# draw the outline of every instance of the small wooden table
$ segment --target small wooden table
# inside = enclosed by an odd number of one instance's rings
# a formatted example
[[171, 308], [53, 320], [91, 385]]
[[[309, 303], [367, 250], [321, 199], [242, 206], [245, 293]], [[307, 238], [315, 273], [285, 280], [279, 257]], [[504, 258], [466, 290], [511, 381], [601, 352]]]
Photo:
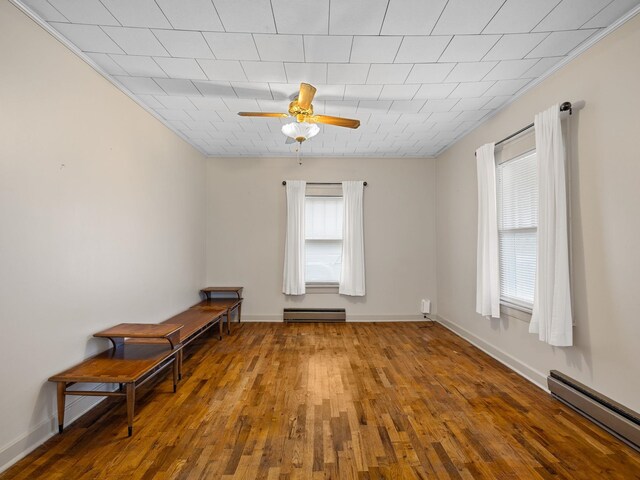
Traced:
[[168, 341], [172, 350], [179, 346], [181, 324], [170, 324], [166, 323], [160, 324], [147, 324], [123, 323], [94, 334], [94, 337], [108, 338], [113, 344], [115, 349], [120, 345], [124, 344], [124, 338], [164, 339]]
[[205, 295], [205, 299], [209, 299], [211, 293], [232, 293], [237, 296], [238, 300], [242, 298], [243, 287], [205, 287], [199, 291]]

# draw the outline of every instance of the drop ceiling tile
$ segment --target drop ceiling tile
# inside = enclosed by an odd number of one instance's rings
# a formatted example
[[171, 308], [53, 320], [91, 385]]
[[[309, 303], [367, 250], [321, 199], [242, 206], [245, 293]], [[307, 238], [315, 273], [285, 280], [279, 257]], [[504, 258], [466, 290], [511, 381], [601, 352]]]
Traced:
[[284, 112], [288, 106], [286, 102], [281, 99], [277, 100], [259, 99], [257, 101], [262, 112]]
[[108, 8], [111, 13], [119, 22], [122, 26], [133, 27], [158, 28], [171, 28], [171, 24], [167, 20], [165, 16], [156, 3], [152, 0], [138, 0], [134, 2], [127, 0], [102, 0], [102, 4]]
[[182, 110], [164, 109], [155, 109], [155, 112], [167, 120], [179, 120], [179, 121], [192, 119], [191, 118], [188, 113]]
[[269, 83], [274, 100], [280, 101], [281, 109], [286, 109], [288, 102], [294, 99], [298, 95], [300, 86], [299, 83], [270, 82]]
[[524, 33], [529, 32], [558, 4], [560, 0], [507, 0], [482, 32], [485, 33]]
[[[177, 2], [174, 0], [157, 0], [158, 4], [170, 22], [173, 28], [181, 30], [216, 31], [224, 31], [223, 27], [216, 10], [210, 0], [182, 0]], [[131, 0], [122, 0], [126, 2]]]
[[426, 100], [422, 99], [418, 99], [414, 100], [394, 100], [392, 104], [389, 109], [389, 112], [416, 113], [420, 111], [425, 104]]
[[432, 63], [428, 64], [415, 64], [405, 83], [442, 83], [456, 65], [455, 63]]
[[177, 58], [159, 57], [155, 59], [162, 69], [169, 77], [183, 79], [187, 79], [204, 80], [208, 79], [207, 75], [203, 71], [200, 66], [194, 59], [184, 58]]
[[384, 113], [388, 111], [390, 107], [393, 102], [390, 100], [386, 100], [382, 101], [378, 100], [364, 100], [359, 102], [358, 107], [358, 112], [372, 113], [373, 114], [380, 113]]
[[638, 0], [614, 0], [586, 23], [580, 27], [583, 28], [602, 28], [607, 27], [639, 4]]
[[200, 66], [210, 80], [227, 81], [246, 81], [247, 78], [240, 62], [231, 60], [218, 60], [200, 59], [198, 62]]
[[[253, 82], [281, 82], [285, 83], [287, 81], [283, 62], [258, 62], [244, 61], [241, 62], [248, 81]], [[243, 80], [241, 79], [229, 79], [232, 80]]]
[[138, 100], [142, 101], [143, 103], [149, 107], [154, 109], [159, 108], [165, 108], [165, 106], [156, 99], [155, 96], [146, 94], [137, 94], [136, 96]]
[[104, 53], [124, 53], [122, 49], [99, 27], [94, 25], [85, 25], [51, 22], [50, 25], [80, 49], [85, 52]]
[[405, 36], [395, 59], [395, 63], [421, 63], [436, 62], [440, 57], [451, 40], [452, 36]]
[[[188, 114], [194, 121], [199, 122], [221, 122], [221, 118], [216, 111], [206, 110], [199, 110], [197, 111], [190, 111]], [[212, 124], [211, 126], [212, 130], [214, 128]]]
[[237, 112], [241, 111], [252, 112], [259, 111], [259, 105], [255, 99], [228, 99], [226, 98], [222, 100], [226, 104], [230, 112]]
[[552, 33], [547, 37], [533, 50], [525, 58], [536, 58], [566, 55], [568, 53], [598, 30], [588, 29], [590, 30], [561, 31]]
[[479, 61], [496, 43], [500, 37], [499, 35], [455, 35], [439, 59], [440, 62], [466, 62]]
[[388, 0], [351, 0], [349, 1], [333, 1], [330, 5], [330, 16], [329, 33], [332, 35], [379, 35], [387, 7]]
[[268, 83], [250, 82], [231, 82], [232, 87], [236, 93], [237, 97], [241, 99], [257, 99], [272, 100], [273, 98], [270, 88]]
[[514, 34], [504, 35], [483, 58], [483, 60], [516, 60], [524, 58], [530, 52], [542, 41], [549, 35], [546, 33], [530, 33], [528, 34]]
[[484, 105], [483, 108], [488, 109], [495, 109], [500, 107], [513, 98], [511, 95], [499, 95], [501, 96], [496, 96], [490, 99], [487, 104]]
[[429, 35], [436, 23], [443, 9], [446, 4], [446, 0], [432, 0], [428, 1], [420, 0], [391, 0], [388, 6], [383, 25], [381, 35]]
[[393, 63], [402, 40], [401, 36], [356, 36], [353, 40], [350, 61], [352, 63]]
[[24, 4], [26, 5], [35, 13], [41, 18], [49, 22], [66, 22], [69, 20], [57, 10], [46, 0], [24, 0]]
[[383, 88], [379, 98], [381, 100], [389, 99], [394, 100], [408, 100], [412, 99], [418, 90], [419, 85], [385, 85]]
[[456, 120], [460, 120], [474, 122], [478, 122], [492, 112], [492, 110], [487, 110], [480, 109], [472, 111], [464, 111], [460, 113]]
[[221, 109], [225, 110], [227, 109], [226, 105], [221, 98], [201, 97], [190, 97], [189, 100], [194, 104], [197, 109], [202, 110], [217, 110]]
[[433, 30], [432, 34], [436, 35], [451, 34], [480, 34], [504, 2], [504, 0], [485, 0], [481, 1], [473, 0], [450, 0], [442, 13]]
[[228, 82], [220, 81], [201, 81], [195, 80], [192, 82], [204, 97], [216, 97], [235, 96], [235, 92]]
[[330, 83], [359, 84], [364, 84], [368, 75], [370, 66], [367, 64], [349, 64], [343, 63], [333, 64], [329, 63], [328, 66], [328, 74], [327, 81]]
[[497, 62], [474, 62], [470, 63], [460, 63], [455, 66], [447, 77], [447, 82], [471, 82], [480, 80], [492, 69], [497, 65]]
[[127, 75], [127, 72], [111, 58], [108, 54], [100, 53], [85, 53], [88, 57], [92, 59], [95, 63], [107, 73], [113, 75]]
[[277, 33], [276, 32], [270, 0], [214, 0], [214, 4], [224, 27], [227, 32]]
[[125, 70], [128, 75], [146, 77], [166, 77], [167, 75], [162, 69], [151, 57], [127, 55], [117, 55], [113, 54], [111, 57], [121, 68]]
[[162, 78], [157, 78], [153, 80], [155, 80], [162, 88], [168, 95], [200, 96], [201, 94], [199, 90], [195, 87], [191, 81], [182, 79]]
[[427, 112], [447, 112], [451, 110], [454, 105], [458, 102], [458, 98], [449, 98], [447, 99], [429, 99], [425, 104], [421, 110], [422, 113]]
[[451, 108], [451, 112], [452, 111], [475, 110], [482, 109], [485, 105], [491, 101], [491, 99], [487, 97], [479, 97], [477, 98], [462, 98]]
[[326, 100], [343, 100], [344, 96], [345, 86], [337, 84], [338, 85], [332, 85], [326, 84], [324, 85], [318, 86], [318, 90], [316, 94], [315, 99], [319, 101]]
[[152, 30], [152, 32], [172, 57], [195, 58], [215, 58], [203, 36], [200, 32], [173, 30]]
[[522, 60], [516, 60], [502, 61], [485, 76], [483, 80], [504, 80], [521, 78], [524, 73], [532, 68], [538, 61], [538, 59], [524, 59]]
[[275, 61], [304, 62], [304, 51], [302, 37], [301, 35], [285, 35], [255, 34], [254, 38], [261, 61]]
[[496, 82], [490, 81], [482, 81], [480, 82], [476, 82], [460, 83], [456, 89], [450, 94], [450, 98], [480, 97], [486, 91]]
[[539, 59], [537, 63], [530, 69], [523, 73], [522, 78], [536, 78], [544, 74], [561, 61], [567, 57], [547, 57]]
[[585, 23], [593, 17], [608, 4], [612, 1], [610, 0], [562, 0], [532, 31], [546, 32], [553, 31], [578, 29]]
[[118, 21], [111, 14], [99, 0], [49, 0], [51, 5], [71, 22], [75, 24], [112, 25], [119, 25]]
[[347, 100], [377, 100], [382, 90], [383, 86], [381, 85], [346, 85], [344, 97]]
[[[372, 64], [369, 73], [367, 80], [367, 84], [401, 84], [405, 82], [412, 68], [412, 64]], [[410, 83], [418, 83], [416, 82], [407, 82]]]
[[295, 8], [292, 4], [290, 0], [272, 0], [273, 14], [276, 22], [277, 32], [283, 34], [328, 34], [329, 16], [329, 0], [296, 0]]
[[170, 56], [169, 54], [158, 40], [149, 29], [141, 28], [117, 27], [103, 27], [104, 31], [129, 55], [166, 56]]
[[113, 77], [120, 82], [126, 89], [135, 94], [145, 94], [162, 95], [166, 93], [159, 85], [150, 78], [140, 77], [118, 76]]
[[491, 87], [486, 91], [484, 95], [489, 96], [512, 95], [516, 93], [532, 80], [528, 79], [519, 79], [517, 80], [502, 80], [498, 81]]
[[195, 106], [187, 97], [181, 96], [168, 96], [170, 95], [162, 96], [159, 95], [154, 97], [158, 102], [162, 104], [162, 108], [172, 109], [189, 110], [195, 110]]
[[419, 99], [418, 98], [424, 99], [435, 98], [447, 98], [452, 91], [457, 87], [458, 83], [441, 83], [437, 84], [426, 84], [420, 85], [418, 90], [413, 98]]
[[285, 69], [287, 77], [287, 81], [290, 83], [300, 83], [302, 82], [314, 84], [327, 84], [327, 65], [322, 63], [285, 63]]
[[202, 32], [205, 39], [217, 59], [228, 60], [259, 60], [257, 49], [252, 35], [247, 33], [224, 33]]
[[305, 60], [308, 62], [320, 62], [325, 63], [338, 62], [349, 62], [351, 48], [353, 37], [349, 36], [327, 36], [305, 35], [304, 40]]

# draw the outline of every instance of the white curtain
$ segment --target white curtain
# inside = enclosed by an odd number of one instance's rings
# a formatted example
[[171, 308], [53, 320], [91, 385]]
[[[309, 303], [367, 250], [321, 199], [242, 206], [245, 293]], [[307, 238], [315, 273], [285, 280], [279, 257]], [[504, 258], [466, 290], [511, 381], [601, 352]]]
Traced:
[[306, 181], [293, 181], [287, 180], [286, 185], [287, 209], [287, 220], [285, 246], [284, 271], [283, 282], [283, 293], [289, 295], [305, 295], [305, 203]]
[[482, 146], [476, 152], [478, 191], [478, 219], [476, 309], [478, 314], [500, 318], [499, 250], [498, 241], [496, 185], [496, 170], [494, 153], [495, 143], [490, 143]]
[[547, 110], [536, 115], [534, 121], [538, 167], [538, 181], [539, 199], [536, 282], [533, 310], [529, 331], [538, 334], [540, 340], [555, 346], [569, 346], [573, 345], [572, 332], [572, 318], [569, 267], [567, 201], [565, 170], [565, 154], [561, 126], [559, 105], [555, 104]]
[[363, 223], [363, 199], [364, 181], [342, 181], [344, 206], [343, 223], [343, 241], [341, 274], [339, 286], [339, 293], [343, 295], [358, 296], [365, 296], [364, 236]]

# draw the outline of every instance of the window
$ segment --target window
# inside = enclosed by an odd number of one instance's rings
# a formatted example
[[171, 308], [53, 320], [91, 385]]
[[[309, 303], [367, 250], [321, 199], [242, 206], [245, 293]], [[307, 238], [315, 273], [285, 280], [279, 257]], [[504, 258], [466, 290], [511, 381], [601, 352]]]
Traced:
[[533, 304], [536, 277], [538, 198], [536, 155], [535, 150], [501, 163], [497, 166], [497, 193], [501, 302], [516, 307], [532, 308]]
[[339, 284], [341, 270], [343, 213], [343, 198], [339, 196], [307, 196], [305, 203], [305, 248], [306, 252], [305, 267], [305, 280], [307, 284]]

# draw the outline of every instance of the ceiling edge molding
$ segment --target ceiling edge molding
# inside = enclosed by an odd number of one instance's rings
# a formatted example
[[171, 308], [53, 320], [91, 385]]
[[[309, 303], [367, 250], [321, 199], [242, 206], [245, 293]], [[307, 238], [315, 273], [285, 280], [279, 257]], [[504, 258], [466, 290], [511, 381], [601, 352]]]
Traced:
[[172, 128], [163, 118], [150, 108], [137, 99], [134, 94], [125, 87], [119, 83], [98, 65], [89, 57], [54, 29], [50, 25], [35, 14], [30, 8], [23, 4], [18, 0], [10, 0], [8, 1], [24, 13], [38, 25], [82, 60], [143, 109], [179, 138], [187, 143], [192, 148], [197, 151], [205, 157], [207, 157], [206, 153], [195, 145], [191, 143], [186, 136]]
[[467, 136], [472, 133], [493, 117], [500, 113], [507, 107], [518, 100], [518, 99], [537, 86], [549, 77], [589, 49], [607, 36], [612, 33], [634, 17], [640, 13], [640, 4], [632, 9], [608, 27], [594, 34], [573, 50], [561, 61], [552, 67], [546, 72], [528, 84], [520, 91], [500, 107], [480, 121], [476, 126], [457, 139], [451, 144], [438, 151], [433, 158], [437, 158], [449, 149], [454, 146]]

